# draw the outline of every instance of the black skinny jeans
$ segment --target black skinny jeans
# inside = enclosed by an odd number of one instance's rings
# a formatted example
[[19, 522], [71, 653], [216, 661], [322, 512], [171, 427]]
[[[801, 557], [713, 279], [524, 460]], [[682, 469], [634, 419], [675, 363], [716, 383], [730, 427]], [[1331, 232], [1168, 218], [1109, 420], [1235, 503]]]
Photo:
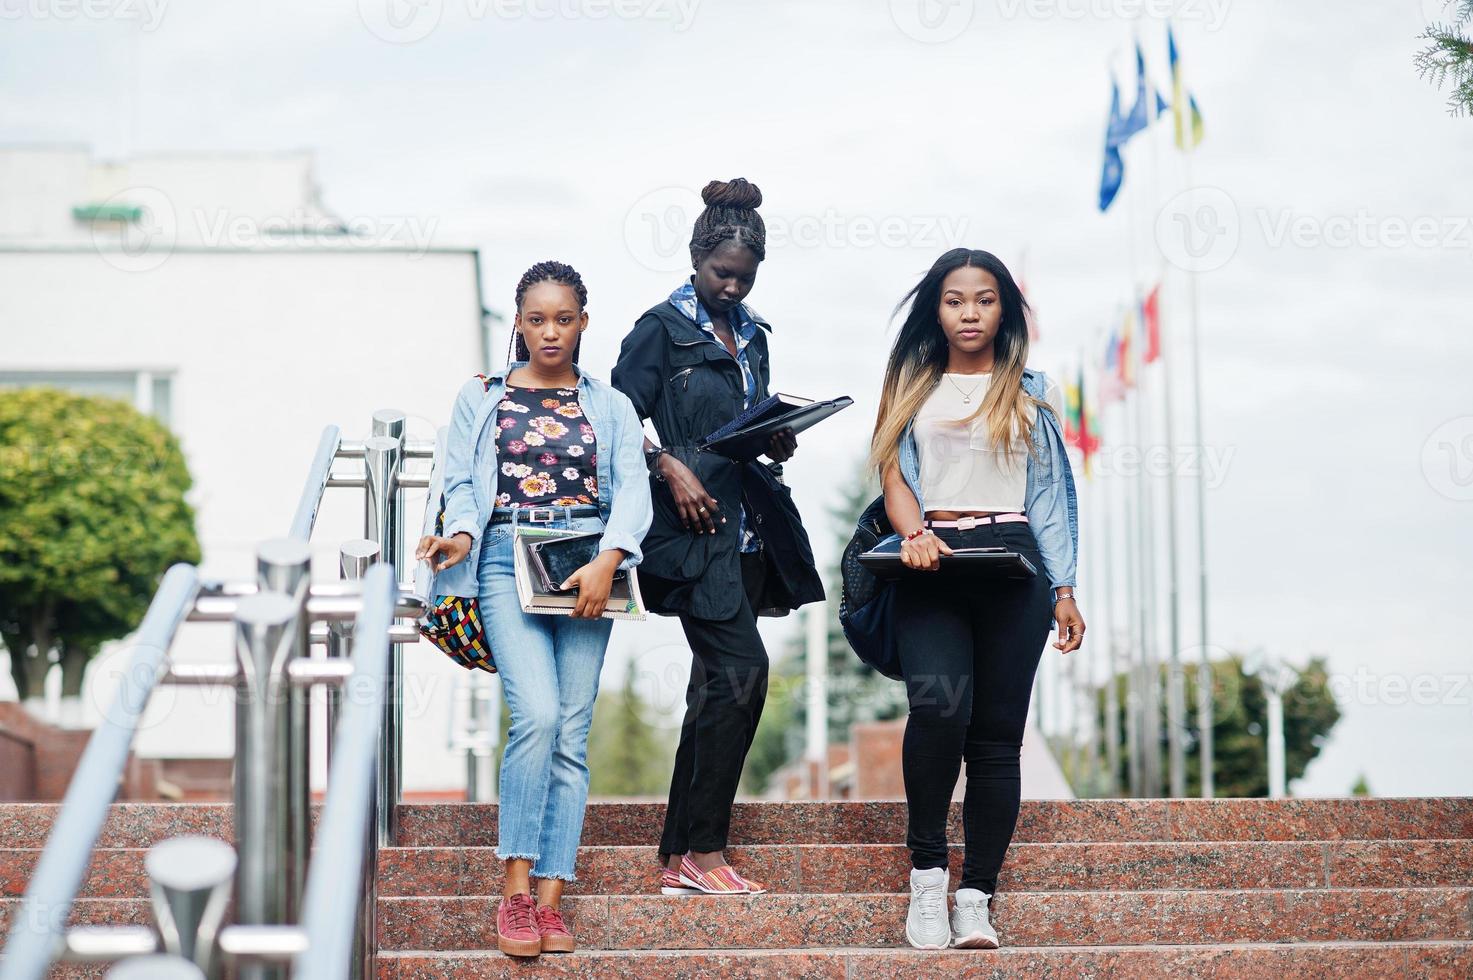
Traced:
[[727, 847], [731, 811], [745, 759], [757, 727], [767, 694], [769, 661], [757, 627], [754, 608], [762, 592], [766, 568], [762, 553], [740, 554], [744, 600], [735, 616], [718, 622], [681, 614], [680, 621], [694, 656], [686, 697], [687, 709], [676, 755], [664, 828], [659, 847], [661, 855], [722, 851]]
[[1020, 798], [1020, 751], [1035, 673], [1051, 627], [1052, 594], [1034, 536], [1026, 523], [983, 524], [969, 531], [938, 529], [936, 534], [951, 547], [1005, 547], [1022, 553], [1040, 572], [1031, 580], [970, 579], [945, 573], [907, 573], [897, 586], [895, 615], [909, 704], [902, 759], [909, 818], [907, 840], [915, 870], [948, 866], [946, 830], [949, 805], [963, 759], [966, 764], [966, 786], [963, 806], [965, 853], [960, 886], [992, 893], [1016, 824]]

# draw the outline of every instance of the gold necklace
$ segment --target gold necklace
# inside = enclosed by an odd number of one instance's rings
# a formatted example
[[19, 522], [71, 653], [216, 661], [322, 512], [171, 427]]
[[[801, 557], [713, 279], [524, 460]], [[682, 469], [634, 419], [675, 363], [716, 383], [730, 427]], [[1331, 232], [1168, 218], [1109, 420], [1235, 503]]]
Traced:
[[[984, 382], [980, 381], [969, 391], [962, 389], [960, 385], [954, 380], [951, 374], [944, 372], [944, 376], [962, 395], [963, 404], [970, 404], [972, 397]], [[989, 375], [983, 375], [986, 379]]]

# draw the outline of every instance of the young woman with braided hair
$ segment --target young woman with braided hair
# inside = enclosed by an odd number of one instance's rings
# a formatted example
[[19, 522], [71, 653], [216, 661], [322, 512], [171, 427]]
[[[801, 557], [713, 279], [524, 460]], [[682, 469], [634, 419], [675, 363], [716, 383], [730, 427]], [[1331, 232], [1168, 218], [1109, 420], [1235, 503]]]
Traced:
[[769, 395], [768, 324], [744, 303], [767, 251], [765, 225], [756, 210], [763, 199], [758, 187], [741, 178], [708, 183], [702, 194], [706, 207], [695, 222], [690, 247], [693, 274], [668, 297], [642, 315], [624, 341], [611, 379], [657, 431], [659, 446], [645, 440], [656, 515], [644, 545], [641, 585], [651, 611], [678, 617], [694, 655], [660, 850], [660, 885], [664, 894], [749, 894], [765, 890], [725, 862], [731, 808], [767, 693], [768, 658], [756, 625], [756, 615], [779, 615], [824, 595], [804, 531], [781, 478], [780, 464], [793, 454], [797, 442], [790, 431], [774, 436], [766, 454], [773, 463], [739, 462], [696, 449], [702, 439]]
[[[476, 597], [512, 718], [501, 765], [497, 855], [506, 863], [504, 897], [497, 910], [498, 947], [508, 955], [573, 951], [575, 941], [558, 911], [564, 883], [572, 880], [588, 791], [587, 740], [612, 621], [601, 617], [617, 570], [638, 564], [651, 513], [641, 422], [627, 396], [582, 371], [577, 364], [582, 332], [588, 327], [587, 292], [577, 271], [560, 262], [541, 262], [529, 269], [517, 286], [512, 352], [503, 372], [467, 381], [455, 403], [444, 465], [444, 536], [425, 536], [416, 557], [434, 562], [434, 594]], [[561, 584], [578, 590], [578, 601], [571, 617], [525, 614], [520, 605], [513, 571], [514, 530], [519, 523], [601, 532], [598, 555]], [[532, 896], [531, 878], [538, 879], [536, 899]]]

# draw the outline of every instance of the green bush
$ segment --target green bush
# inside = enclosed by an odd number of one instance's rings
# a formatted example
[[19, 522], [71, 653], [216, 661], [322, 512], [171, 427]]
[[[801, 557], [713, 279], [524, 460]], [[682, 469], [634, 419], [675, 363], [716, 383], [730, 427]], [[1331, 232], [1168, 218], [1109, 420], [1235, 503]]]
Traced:
[[81, 396], [45, 387], [0, 391], [0, 639], [10, 654], [11, 672], [21, 698], [37, 697], [52, 663], [62, 664], [64, 694], [79, 695], [86, 663], [106, 641], [123, 637], [137, 627], [164, 571], [173, 563], [200, 561], [193, 512], [184, 497], [192, 482], [177, 440], [162, 424], [118, 400]]

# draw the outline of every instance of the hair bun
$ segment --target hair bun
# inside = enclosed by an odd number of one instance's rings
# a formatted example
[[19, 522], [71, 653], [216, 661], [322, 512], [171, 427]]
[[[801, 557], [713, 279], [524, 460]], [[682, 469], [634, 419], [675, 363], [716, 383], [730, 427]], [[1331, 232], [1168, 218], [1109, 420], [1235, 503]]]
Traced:
[[730, 181], [713, 180], [704, 187], [702, 193], [703, 203], [708, 207], [721, 207], [741, 209], [757, 209], [764, 199], [758, 186], [743, 178], [736, 178]]

